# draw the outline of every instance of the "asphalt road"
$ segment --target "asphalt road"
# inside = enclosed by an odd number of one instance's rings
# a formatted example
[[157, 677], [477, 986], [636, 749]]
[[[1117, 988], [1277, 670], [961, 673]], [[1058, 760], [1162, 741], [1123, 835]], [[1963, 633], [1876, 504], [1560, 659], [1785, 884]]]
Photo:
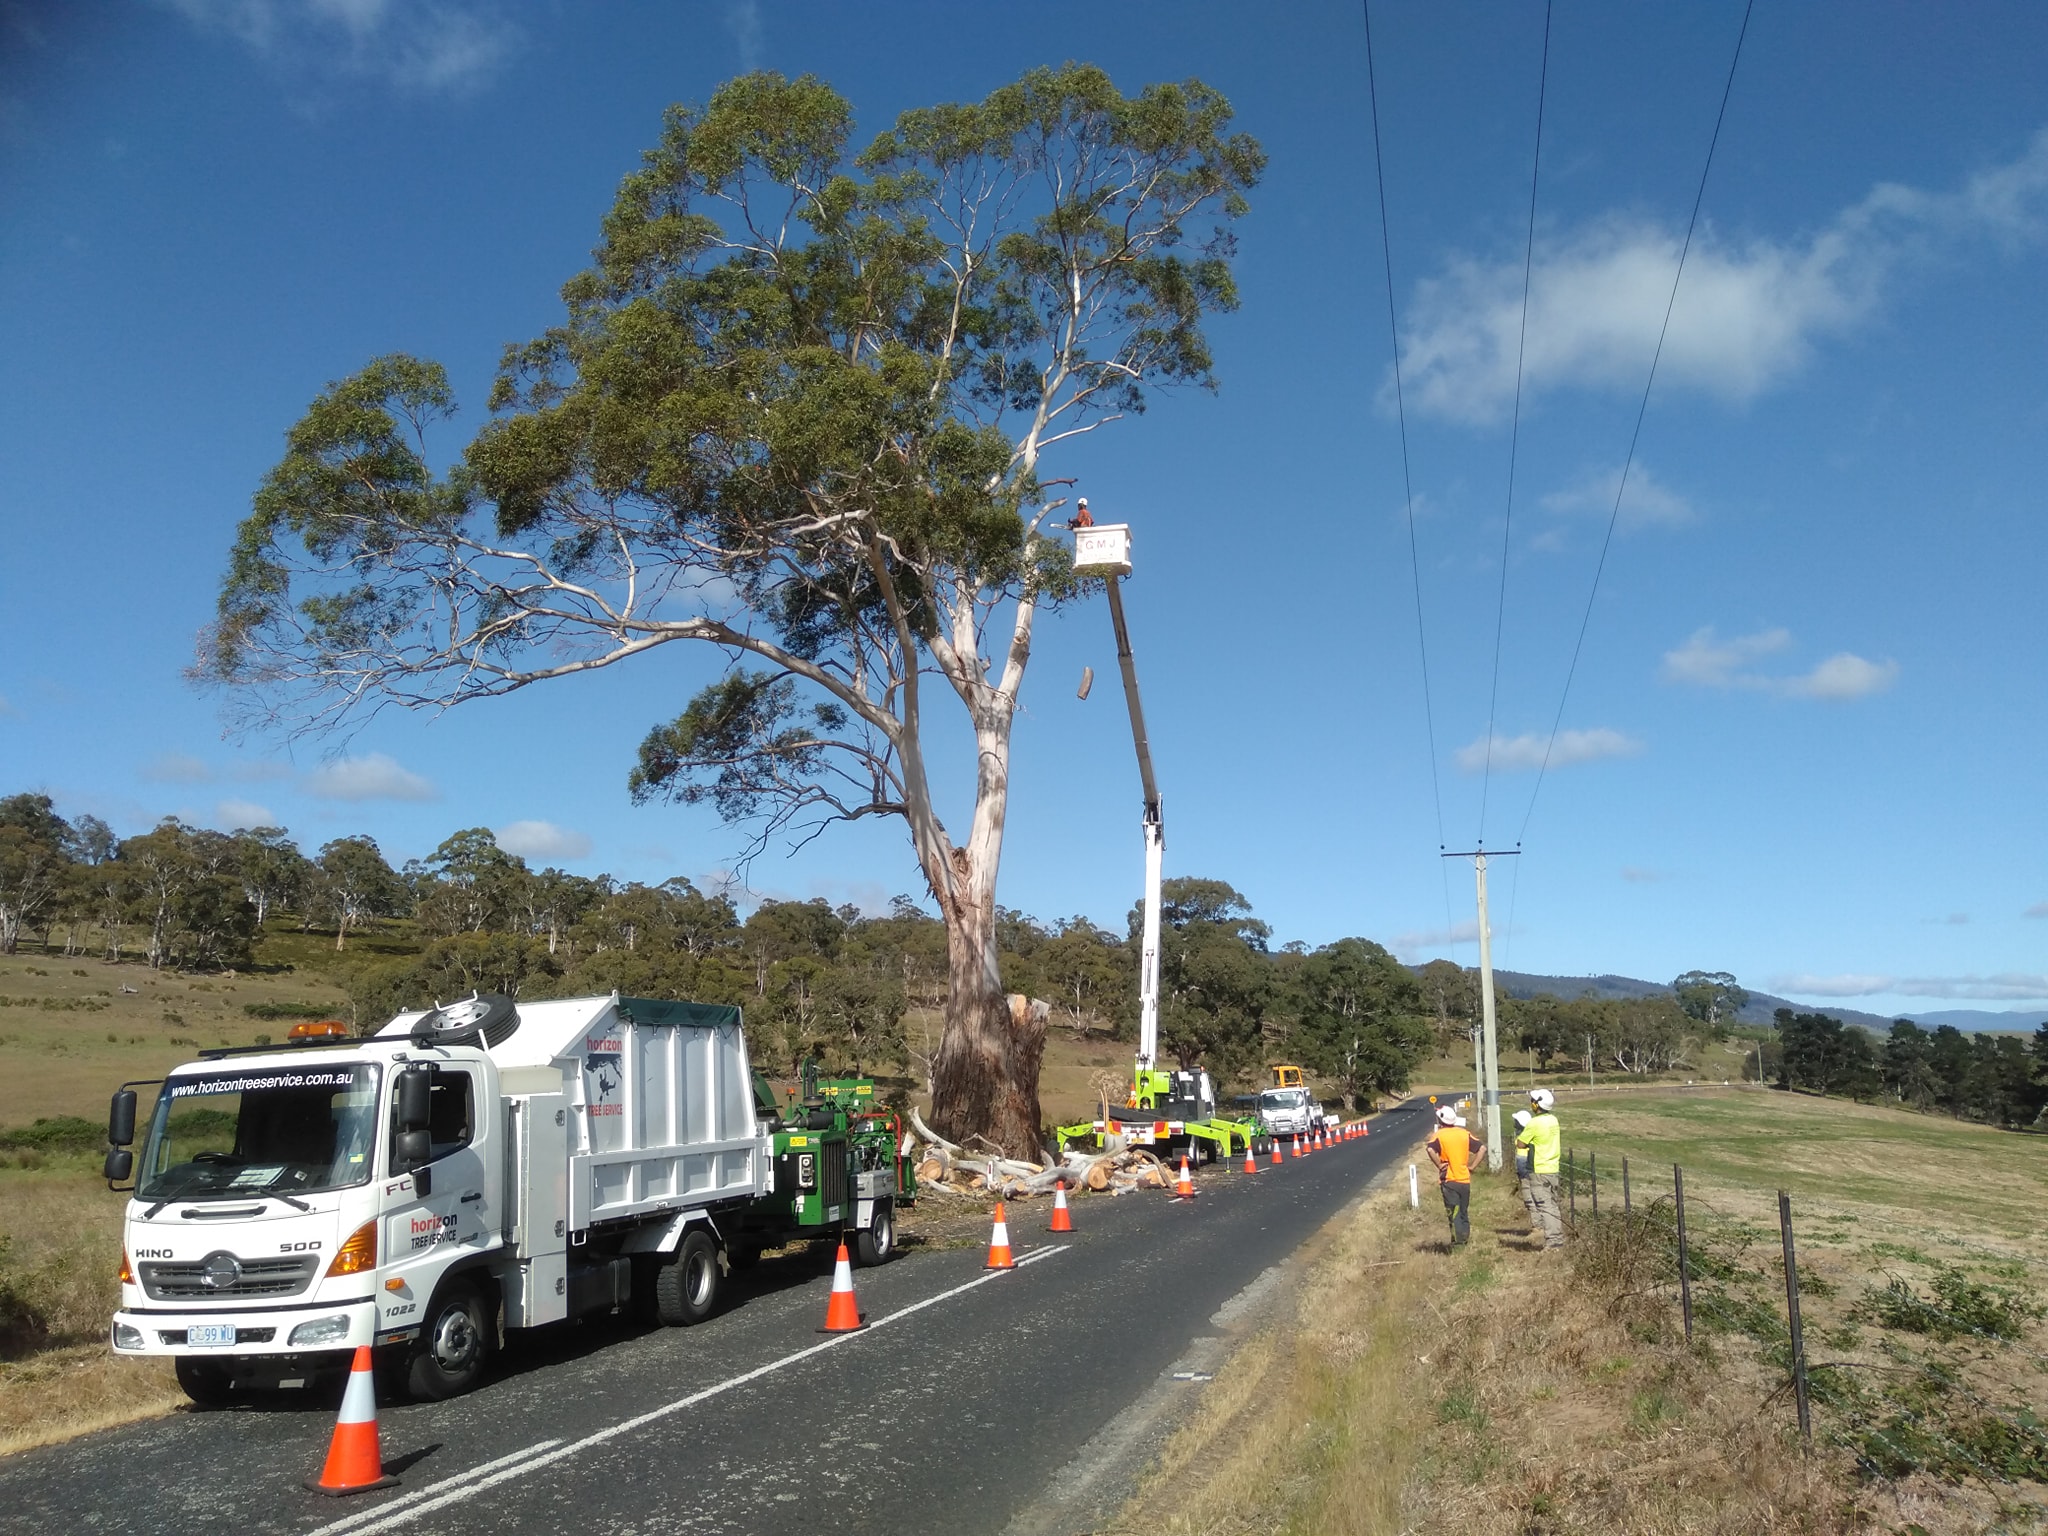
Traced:
[[383, 1409], [383, 1456], [402, 1486], [335, 1501], [304, 1491], [301, 1480], [318, 1471], [332, 1426], [332, 1401], [174, 1415], [0, 1460], [0, 1530], [45, 1533], [279, 1532], [307, 1536], [371, 1536], [375, 1533], [652, 1533], [1003, 1532], [1142, 1399], [1150, 1402], [1225, 1304], [1296, 1250], [1382, 1169], [1413, 1156], [1427, 1107], [1414, 1102], [1378, 1118], [1372, 1135], [1253, 1176], [1208, 1170], [1191, 1205], [1149, 1193], [1076, 1201], [1076, 1233], [1046, 1236], [1047, 1201], [1012, 1208], [1020, 1269], [988, 1274], [980, 1249], [907, 1254], [885, 1268], [855, 1272], [859, 1301], [872, 1326], [857, 1334], [820, 1336], [830, 1268], [799, 1260], [766, 1261], [737, 1283], [728, 1309], [699, 1327], [640, 1332], [607, 1323], [564, 1326], [509, 1350], [484, 1388], [456, 1402]]

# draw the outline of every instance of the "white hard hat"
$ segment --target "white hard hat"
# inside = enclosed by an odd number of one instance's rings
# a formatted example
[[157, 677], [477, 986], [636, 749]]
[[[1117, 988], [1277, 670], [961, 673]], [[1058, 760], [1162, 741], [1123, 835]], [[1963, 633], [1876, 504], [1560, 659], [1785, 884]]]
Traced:
[[1078, 498], [1078, 505], [1084, 507], [1088, 504], [1087, 499], [1084, 495]]
[[1553, 1107], [1555, 1101], [1553, 1093], [1548, 1089], [1539, 1087], [1532, 1089], [1529, 1096], [1531, 1101], [1541, 1110], [1547, 1111]]
[[1453, 1108], [1448, 1105], [1440, 1105], [1435, 1112], [1435, 1116], [1439, 1124], [1447, 1126], [1456, 1125], [1457, 1117]]
[[1525, 1127], [1532, 1118], [1531, 1112], [1525, 1109], [1517, 1111], [1512, 1117], [1514, 1124], [1518, 1127]]

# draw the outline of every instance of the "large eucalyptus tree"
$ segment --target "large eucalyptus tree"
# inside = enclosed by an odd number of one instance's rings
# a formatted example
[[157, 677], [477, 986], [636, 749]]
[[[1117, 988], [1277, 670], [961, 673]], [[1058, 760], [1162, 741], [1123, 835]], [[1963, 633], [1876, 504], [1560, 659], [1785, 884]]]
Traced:
[[[408, 356], [383, 357], [325, 391], [296, 426], [241, 528], [198, 672], [236, 689], [272, 727], [317, 732], [388, 703], [436, 708], [615, 665], [676, 641], [704, 641], [724, 652], [720, 678], [647, 736], [629, 784], [635, 797], [706, 801], [766, 839], [876, 815], [902, 818], [947, 930], [951, 989], [935, 1080], [935, 1125], [1021, 1151], [1037, 1140], [1040, 1026], [1012, 1025], [998, 978], [994, 926], [1013, 725], [1037, 613], [1080, 589], [1046, 523], [1064, 501], [1048, 494], [1047, 452], [1142, 408], [1157, 387], [1214, 384], [1203, 319], [1235, 305], [1230, 228], [1264, 162], [1220, 95], [1195, 80], [1123, 95], [1092, 65], [1035, 70], [981, 102], [910, 111], [855, 156], [851, 107], [820, 80], [755, 74], [727, 83], [704, 108], [671, 108], [659, 143], [621, 186], [589, 268], [564, 286], [565, 322], [505, 355], [485, 425], [450, 472], [433, 469], [427, 437], [455, 408], [443, 369]], [[941, 821], [927, 764], [935, 687], [963, 706], [976, 764], [964, 836]]]

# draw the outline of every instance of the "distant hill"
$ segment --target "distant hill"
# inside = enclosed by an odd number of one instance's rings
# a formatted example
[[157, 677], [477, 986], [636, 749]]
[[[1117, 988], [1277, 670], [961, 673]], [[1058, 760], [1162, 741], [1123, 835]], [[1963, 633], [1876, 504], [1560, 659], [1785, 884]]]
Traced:
[[[1967, 1032], [2029, 1032], [2048, 1019], [2048, 1010], [1944, 1009], [1881, 1015], [1855, 1009], [1799, 1003], [1752, 989], [1749, 1002], [1739, 1015], [1740, 1022], [1769, 1025], [1777, 1008], [1790, 1008], [1799, 1012], [1816, 1011], [1880, 1033], [1887, 1033], [1895, 1017], [1908, 1017], [1927, 1029], [1946, 1024]], [[1558, 976], [1495, 970], [1496, 986], [1509, 997], [1524, 999], [1546, 994], [1575, 999], [1589, 993], [1603, 999], [1671, 994], [1670, 985], [1617, 975]]]

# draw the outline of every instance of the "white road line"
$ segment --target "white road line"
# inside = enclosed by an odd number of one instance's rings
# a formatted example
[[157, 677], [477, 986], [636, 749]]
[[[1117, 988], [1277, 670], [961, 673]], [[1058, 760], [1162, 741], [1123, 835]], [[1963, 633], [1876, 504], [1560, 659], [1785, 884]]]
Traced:
[[415, 1503], [441, 1491], [542, 1453], [560, 1444], [560, 1439], [548, 1439], [496, 1460], [485, 1463], [432, 1485], [400, 1496], [381, 1505], [343, 1518], [320, 1528], [311, 1536], [339, 1536], [339, 1533], [356, 1531], [368, 1522], [390, 1513], [399, 1506]]
[[[428, 1513], [502, 1483], [519, 1478], [846, 1343], [992, 1281], [1011, 1271], [997, 1270], [926, 1298], [878, 1319], [862, 1332], [831, 1335], [818, 1343], [564, 1445], [553, 1441], [481, 1466], [405, 1497], [411, 1502], [402, 1508], [396, 1501], [315, 1529], [306, 1536], [370, 1536], [405, 1525]], [[1037, 1249], [1018, 1260], [1018, 1268], [1067, 1250], [1067, 1245]]]

